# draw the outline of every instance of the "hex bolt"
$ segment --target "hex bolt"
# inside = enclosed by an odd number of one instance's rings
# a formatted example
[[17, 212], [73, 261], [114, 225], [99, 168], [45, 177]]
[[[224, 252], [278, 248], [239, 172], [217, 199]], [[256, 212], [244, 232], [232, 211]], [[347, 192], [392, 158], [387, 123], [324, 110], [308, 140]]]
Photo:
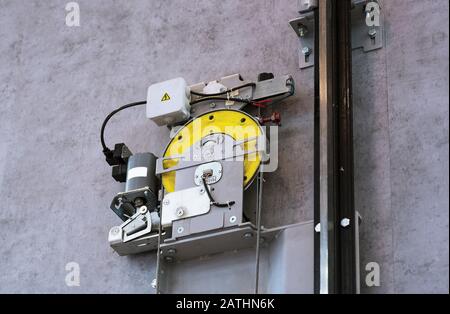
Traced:
[[321, 225], [319, 222], [315, 227], [315, 232], [320, 233], [321, 229]]
[[372, 40], [373, 39], [375, 38], [377, 34], [377, 30], [374, 28], [370, 29], [368, 32], [368, 34]]
[[177, 217], [182, 217], [184, 214], [184, 209], [181, 207], [177, 209], [176, 214]]
[[152, 280], [151, 285], [152, 288], [155, 289], [157, 288], [157, 282], [156, 278]]
[[348, 218], [344, 218], [343, 220], [342, 218], [340, 225], [341, 223], [341, 226], [345, 228], [349, 226], [350, 226], [350, 219]]
[[167, 251], [167, 252], [169, 255], [173, 255], [176, 254], [176, 249], [172, 248], [169, 248]]
[[166, 200], [163, 201], [164, 206], [165, 205], [169, 205], [170, 203], [170, 201], [166, 199]]
[[248, 232], [243, 235], [243, 236], [245, 239], [249, 239], [253, 237], [253, 233], [252, 232]]
[[311, 55], [312, 51], [312, 49], [308, 47], [304, 47], [302, 50], [302, 52], [304, 56], [308, 56]]

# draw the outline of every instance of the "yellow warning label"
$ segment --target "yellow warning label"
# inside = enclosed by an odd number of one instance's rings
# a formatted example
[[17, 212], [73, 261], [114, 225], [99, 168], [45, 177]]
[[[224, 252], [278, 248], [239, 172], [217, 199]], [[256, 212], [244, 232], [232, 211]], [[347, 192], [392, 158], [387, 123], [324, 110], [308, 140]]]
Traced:
[[168, 93], [166, 92], [162, 98], [161, 100], [162, 102], [169, 101], [171, 99]]

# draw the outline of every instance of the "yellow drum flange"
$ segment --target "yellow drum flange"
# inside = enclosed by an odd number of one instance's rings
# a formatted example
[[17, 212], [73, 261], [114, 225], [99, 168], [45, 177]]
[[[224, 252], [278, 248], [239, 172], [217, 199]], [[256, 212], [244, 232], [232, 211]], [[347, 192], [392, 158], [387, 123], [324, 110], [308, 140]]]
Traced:
[[[263, 134], [259, 123], [252, 117], [245, 112], [234, 110], [219, 110], [206, 113], [190, 121], [182, 128], [177, 133], [171, 140], [163, 154], [164, 158], [171, 157], [177, 157], [186, 153], [190, 147], [202, 140], [203, 138], [212, 134], [225, 134], [232, 137], [236, 141], [242, 141], [252, 139], [242, 145], [244, 150], [248, 152], [254, 152], [257, 145], [255, 138]], [[244, 175], [243, 179], [245, 188], [251, 183], [259, 168], [261, 163], [260, 155], [256, 153], [251, 153], [244, 156]], [[175, 184], [176, 172], [169, 172], [162, 175], [162, 183], [167, 192], [173, 192], [175, 188]], [[164, 169], [168, 169], [177, 165], [180, 160], [175, 158], [162, 161]]]

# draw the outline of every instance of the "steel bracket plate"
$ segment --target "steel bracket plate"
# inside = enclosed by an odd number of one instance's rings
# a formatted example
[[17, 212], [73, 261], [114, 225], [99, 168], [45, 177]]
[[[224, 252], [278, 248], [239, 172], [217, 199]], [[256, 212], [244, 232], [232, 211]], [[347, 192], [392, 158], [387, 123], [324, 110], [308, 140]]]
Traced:
[[303, 69], [314, 66], [314, 51], [313, 51], [315, 44], [315, 16], [314, 12], [308, 12], [310, 13], [303, 14], [299, 17], [290, 21], [289, 22], [291, 26], [299, 38], [299, 64], [301, 69]]
[[354, 0], [351, 14], [352, 32], [352, 49], [356, 49], [363, 48], [364, 53], [379, 49], [383, 47], [384, 21], [382, 12], [381, 12], [379, 4], [375, 1], [359, 0]]
[[[256, 245], [256, 230], [254, 226], [249, 223], [244, 223], [237, 227], [226, 229], [218, 232], [208, 233], [178, 240], [173, 242], [167, 241], [160, 246], [162, 256], [164, 257], [171, 256], [166, 260], [176, 261], [180, 261], [192, 259], [197, 257], [215, 254], [230, 251], [243, 249], [253, 247]], [[261, 230], [261, 235], [263, 239], [264, 243], [268, 243], [278, 234], [279, 230], [276, 229]]]
[[120, 256], [124, 256], [128, 255], [141, 253], [151, 251], [153, 251], [157, 249], [159, 234], [157, 233], [147, 234], [131, 241], [127, 242], [123, 242], [123, 229], [118, 226], [116, 226], [110, 229], [108, 240], [110, 245]]
[[174, 221], [207, 214], [211, 209], [210, 200], [203, 186], [200, 186], [181, 190], [166, 194], [163, 200], [162, 205], [161, 225], [164, 227], [169, 227], [172, 223]]

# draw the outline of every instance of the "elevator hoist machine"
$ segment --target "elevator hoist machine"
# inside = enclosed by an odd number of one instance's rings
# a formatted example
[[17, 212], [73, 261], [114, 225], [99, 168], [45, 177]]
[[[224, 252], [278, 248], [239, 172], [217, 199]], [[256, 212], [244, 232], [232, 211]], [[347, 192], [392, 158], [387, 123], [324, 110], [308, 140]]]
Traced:
[[[260, 220], [263, 174], [276, 159], [269, 150], [273, 125], [280, 126], [280, 115], [274, 110], [281, 101], [294, 94], [294, 82], [291, 76], [274, 77], [272, 73], [260, 73], [256, 82], [244, 80], [239, 74], [224, 77], [216, 81], [188, 86], [183, 77], [151, 85], [148, 89], [147, 100], [126, 105], [110, 113], [104, 121], [101, 132], [103, 151], [112, 170], [112, 176], [116, 181], [125, 183], [125, 190], [114, 197], [110, 206], [123, 222], [109, 231], [109, 244], [120, 256], [155, 250], [174, 260], [182, 260], [210, 254], [254, 246], [257, 237], [268, 231], [261, 227]], [[105, 126], [112, 116], [124, 109], [141, 105], [146, 106], [146, 116], [159, 126], [168, 128], [167, 147], [157, 155], [150, 153], [132, 153], [123, 142], [110, 149], [105, 145], [104, 136]]]

